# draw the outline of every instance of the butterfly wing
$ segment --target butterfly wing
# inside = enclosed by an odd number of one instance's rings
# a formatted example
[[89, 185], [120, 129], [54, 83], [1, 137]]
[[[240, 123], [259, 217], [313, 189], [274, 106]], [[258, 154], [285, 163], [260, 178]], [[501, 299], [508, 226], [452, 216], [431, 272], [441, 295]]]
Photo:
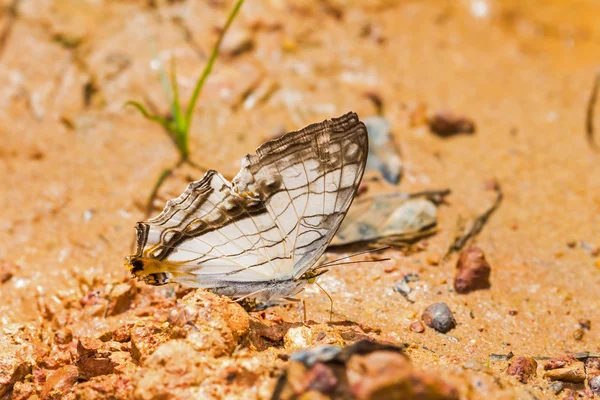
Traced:
[[299, 131], [292, 132], [260, 146], [254, 155], [247, 155], [242, 161], [242, 168], [231, 184], [216, 171], [208, 171], [200, 181], [191, 183], [181, 196], [168, 202], [162, 213], [155, 218], [139, 223], [136, 228], [138, 237], [136, 254], [128, 258], [128, 264], [133, 274], [152, 284], [159, 284], [174, 281], [190, 286], [212, 288], [234, 283], [292, 279], [300, 276], [315, 263], [325, 250], [351, 204], [365, 167], [368, 145], [366, 129], [353, 112], [341, 117], [311, 125]]

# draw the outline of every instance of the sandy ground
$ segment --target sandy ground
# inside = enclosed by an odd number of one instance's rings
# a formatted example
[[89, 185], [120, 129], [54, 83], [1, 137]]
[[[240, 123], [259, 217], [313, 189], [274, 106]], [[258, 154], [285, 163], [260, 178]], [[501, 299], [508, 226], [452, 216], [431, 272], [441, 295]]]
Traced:
[[[378, 264], [353, 264], [333, 269], [319, 280], [335, 301], [334, 320], [356, 322], [376, 338], [402, 345], [416, 369], [449, 377], [463, 398], [555, 398], [539, 361], [537, 376], [524, 385], [506, 374], [507, 360], [489, 360], [490, 353], [548, 357], [584, 351], [600, 352], [600, 193], [600, 154], [591, 150], [585, 139], [584, 116], [600, 52], [600, 5], [594, 0], [550, 1], [332, 1], [316, 2], [248, 1], [242, 9], [196, 109], [192, 135], [192, 159], [231, 176], [237, 172], [240, 158], [269, 137], [353, 110], [364, 118], [377, 112], [367, 93], [380, 97], [404, 161], [401, 191], [450, 188], [449, 204], [439, 209], [440, 230], [418, 253], [385, 252], [393, 260]], [[166, 288], [137, 288], [135, 304], [110, 316], [73, 312], [67, 321], [58, 319], [70, 299], [84, 298], [92, 289], [127, 281], [122, 258], [129, 253], [135, 222], [143, 218], [143, 204], [158, 174], [177, 160], [177, 153], [163, 130], [121, 105], [129, 99], [141, 100], [166, 113], [168, 104], [150, 60], [155, 56], [167, 64], [175, 56], [182, 95], [187, 99], [229, 9], [229, 2], [86, 2], [63, 0], [20, 0], [13, 6], [5, 0], [0, 18], [0, 255], [13, 276], [0, 285], [0, 326], [5, 333], [26, 329], [46, 331], [69, 327], [75, 338], [96, 336], [135, 319], [135, 309], [149, 302], [139, 296], [159, 296]], [[435, 267], [426, 260], [442, 255], [454, 236], [458, 216], [470, 218], [482, 212], [494, 198], [485, 183], [496, 178], [504, 192], [504, 201], [476, 240], [492, 267], [491, 288], [461, 295], [452, 290], [457, 256]], [[475, 121], [477, 133], [440, 139], [423, 124], [411, 124], [411, 117], [420, 111], [452, 110]], [[418, 334], [409, 328], [429, 304], [445, 301], [454, 313], [458, 326], [445, 336], [428, 328]], [[284, 363], [253, 349], [262, 387], [252, 395], [266, 397]], [[314, 286], [306, 291], [309, 319], [326, 325], [330, 301]], [[186, 168], [161, 190], [160, 203], [181, 193], [188, 178], [199, 179], [201, 172]], [[392, 289], [395, 283], [411, 271], [420, 275], [412, 305]], [[18, 380], [32, 382], [39, 397], [46, 378], [35, 378], [36, 367], [49, 376], [58, 366], [34, 364], [33, 373]], [[302, 313], [296, 306], [269, 310], [269, 315], [299, 322]], [[581, 320], [589, 320], [592, 326], [577, 338]], [[268, 351], [290, 353], [293, 347], [282, 345]], [[217, 374], [212, 385], [231, 385]], [[232, 398], [248, 396], [250, 392], [232, 391]], [[259, 385], [234, 381], [233, 385], [255, 388]], [[591, 396], [583, 385], [570, 388]], [[140, 361], [135, 373], [150, 367]], [[224, 358], [235, 364], [236, 356], [229, 354]], [[574, 394], [568, 388], [556, 397]]]

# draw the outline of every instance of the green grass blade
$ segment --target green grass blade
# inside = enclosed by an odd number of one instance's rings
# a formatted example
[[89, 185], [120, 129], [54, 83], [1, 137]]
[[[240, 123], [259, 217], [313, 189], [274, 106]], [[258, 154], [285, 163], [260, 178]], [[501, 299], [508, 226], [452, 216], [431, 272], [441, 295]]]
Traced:
[[236, 16], [244, 1], [245, 0], [238, 0], [231, 12], [212, 50], [211, 54], [204, 70], [197, 82], [187, 107], [185, 120], [186, 124], [186, 133], [191, 125], [193, 112], [196, 102], [206, 80], [210, 74], [214, 63], [219, 53], [220, 46], [225, 35]]
[[158, 123], [166, 130], [171, 133], [172, 125], [168, 120], [158, 115], [154, 115], [150, 114], [142, 104], [138, 102], [129, 100], [125, 103], [123, 107], [125, 107], [129, 105], [135, 107], [145, 118]]

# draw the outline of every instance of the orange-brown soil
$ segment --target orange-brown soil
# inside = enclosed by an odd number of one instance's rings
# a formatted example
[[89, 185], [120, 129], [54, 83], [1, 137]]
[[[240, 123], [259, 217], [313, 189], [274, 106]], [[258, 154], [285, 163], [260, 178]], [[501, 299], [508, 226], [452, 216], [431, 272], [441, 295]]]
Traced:
[[[600, 351], [600, 155], [592, 150], [585, 138], [585, 112], [600, 54], [600, 5], [594, 0], [528, 2], [480, 0], [440, 1], [247, 1], [234, 24], [195, 111], [191, 142], [193, 161], [231, 176], [237, 172], [240, 158], [268, 138], [352, 110], [365, 117], [376, 114], [379, 98], [402, 153], [404, 168], [400, 191], [451, 188], [448, 204], [439, 207], [439, 232], [420, 245], [417, 252], [385, 251], [392, 260], [376, 264], [352, 264], [330, 269], [319, 281], [334, 299], [334, 324], [329, 324], [329, 300], [313, 284], [305, 293], [310, 324], [303, 325], [297, 304], [250, 313], [218, 296], [171, 287], [149, 287], [130, 281], [122, 260], [130, 251], [134, 223], [143, 218], [143, 205], [160, 171], [176, 162], [178, 154], [163, 130], [123, 105], [126, 100], [139, 100], [166, 114], [169, 106], [151, 62], [155, 55], [167, 65], [174, 56], [182, 97], [188, 97], [232, 2], [167, 1], [85, 2], [72, 0], [3, 1], [0, 19], [0, 184], [0, 397], [13, 398], [268, 398], [292, 351], [320, 343], [345, 344], [366, 336], [403, 346], [416, 376], [434, 377], [453, 387], [462, 398], [557, 398], [593, 395], [587, 385], [595, 364], [572, 359], [563, 366], [577, 383], [564, 383], [563, 391], [544, 377], [545, 358]], [[475, 241], [491, 267], [490, 287], [464, 294], [454, 291], [457, 255], [437, 263], [454, 237], [459, 216], [473, 218], [493, 202], [489, 181], [497, 180], [505, 198]], [[426, 116], [446, 109], [469, 118], [476, 124], [476, 133], [442, 138], [427, 129]], [[415, 323], [429, 305], [445, 302], [454, 314], [457, 326], [445, 335]], [[202, 172], [189, 168], [178, 171], [161, 190], [158, 206], [181, 192], [189, 179], [199, 179]], [[410, 303], [392, 288], [406, 273], [418, 273]], [[594, 118], [600, 126], [600, 104]]]

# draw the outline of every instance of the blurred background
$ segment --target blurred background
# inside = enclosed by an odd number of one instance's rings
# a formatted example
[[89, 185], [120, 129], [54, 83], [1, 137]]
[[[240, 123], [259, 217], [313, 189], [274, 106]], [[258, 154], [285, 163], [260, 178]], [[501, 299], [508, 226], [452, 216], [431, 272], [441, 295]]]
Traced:
[[[600, 6], [598, 0], [506, 1], [479, 0], [367, 1], [323, 0], [319, 1], [247, 0], [225, 36], [219, 56], [197, 102], [189, 131], [190, 159], [201, 167], [215, 169], [230, 177], [238, 173], [240, 160], [264, 141], [315, 122], [354, 111], [362, 118], [377, 116], [386, 119], [403, 166], [398, 190], [405, 192], [450, 188], [449, 204], [439, 209], [438, 232], [416, 256], [394, 255], [395, 268], [388, 272], [369, 264], [323, 276], [323, 284], [334, 298], [339, 316], [379, 327], [390, 340], [424, 342], [448, 355], [435, 357], [423, 350], [414, 357], [425, 365], [452, 365], [455, 359], [486, 358], [489, 353], [523, 352], [554, 355], [557, 351], [600, 351], [600, 256], [600, 154], [594, 151], [586, 137], [586, 114], [594, 81], [600, 66]], [[0, 284], [0, 326], [41, 320], [40, 301], [59, 309], [64, 298], [96, 282], [126, 279], [123, 258], [129, 253], [135, 221], [144, 219], [146, 201], [159, 174], [179, 160], [178, 151], [164, 129], [124, 103], [133, 99], [152, 112], [168, 118], [172, 112], [160, 71], [169, 74], [175, 65], [180, 97], [187, 103], [234, 2], [217, 0], [197, 1], [2, 0], [0, 29], [0, 255], [4, 283]], [[480, 214], [494, 198], [488, 187], [491, 181], [501, 184], [505, 200], [477, 239], [492, 267], [492, 289], [461, 298], [450, 289], [456, 261], [437, 266], [425, 260], [442, 256], [455, 234], [457, 217]], [[457, 316], [459, 343], [405, 331], [426, 304], [441, 299], [449, 303]], [[155, 214], [191, 180], [200, 179], [204, 171], [186, 165], [174, 172], [157, 194]], [[419, 301], [411, 306], [393, 291], [393, 283], [412, 270], [420, 272]], [[471, 122], [473, 129], [451, 135], [435, 132], [430, 123], [434, 115], [453, 115]], [[310, 292], [312, 319], [327, 320], [329, 303], [317, 290]], [[592, 330], [577, 341], [572, 336], [581, 317], [592, 321]], [[600, 105], [592, 113], [596, 125], [600, 124]]]

